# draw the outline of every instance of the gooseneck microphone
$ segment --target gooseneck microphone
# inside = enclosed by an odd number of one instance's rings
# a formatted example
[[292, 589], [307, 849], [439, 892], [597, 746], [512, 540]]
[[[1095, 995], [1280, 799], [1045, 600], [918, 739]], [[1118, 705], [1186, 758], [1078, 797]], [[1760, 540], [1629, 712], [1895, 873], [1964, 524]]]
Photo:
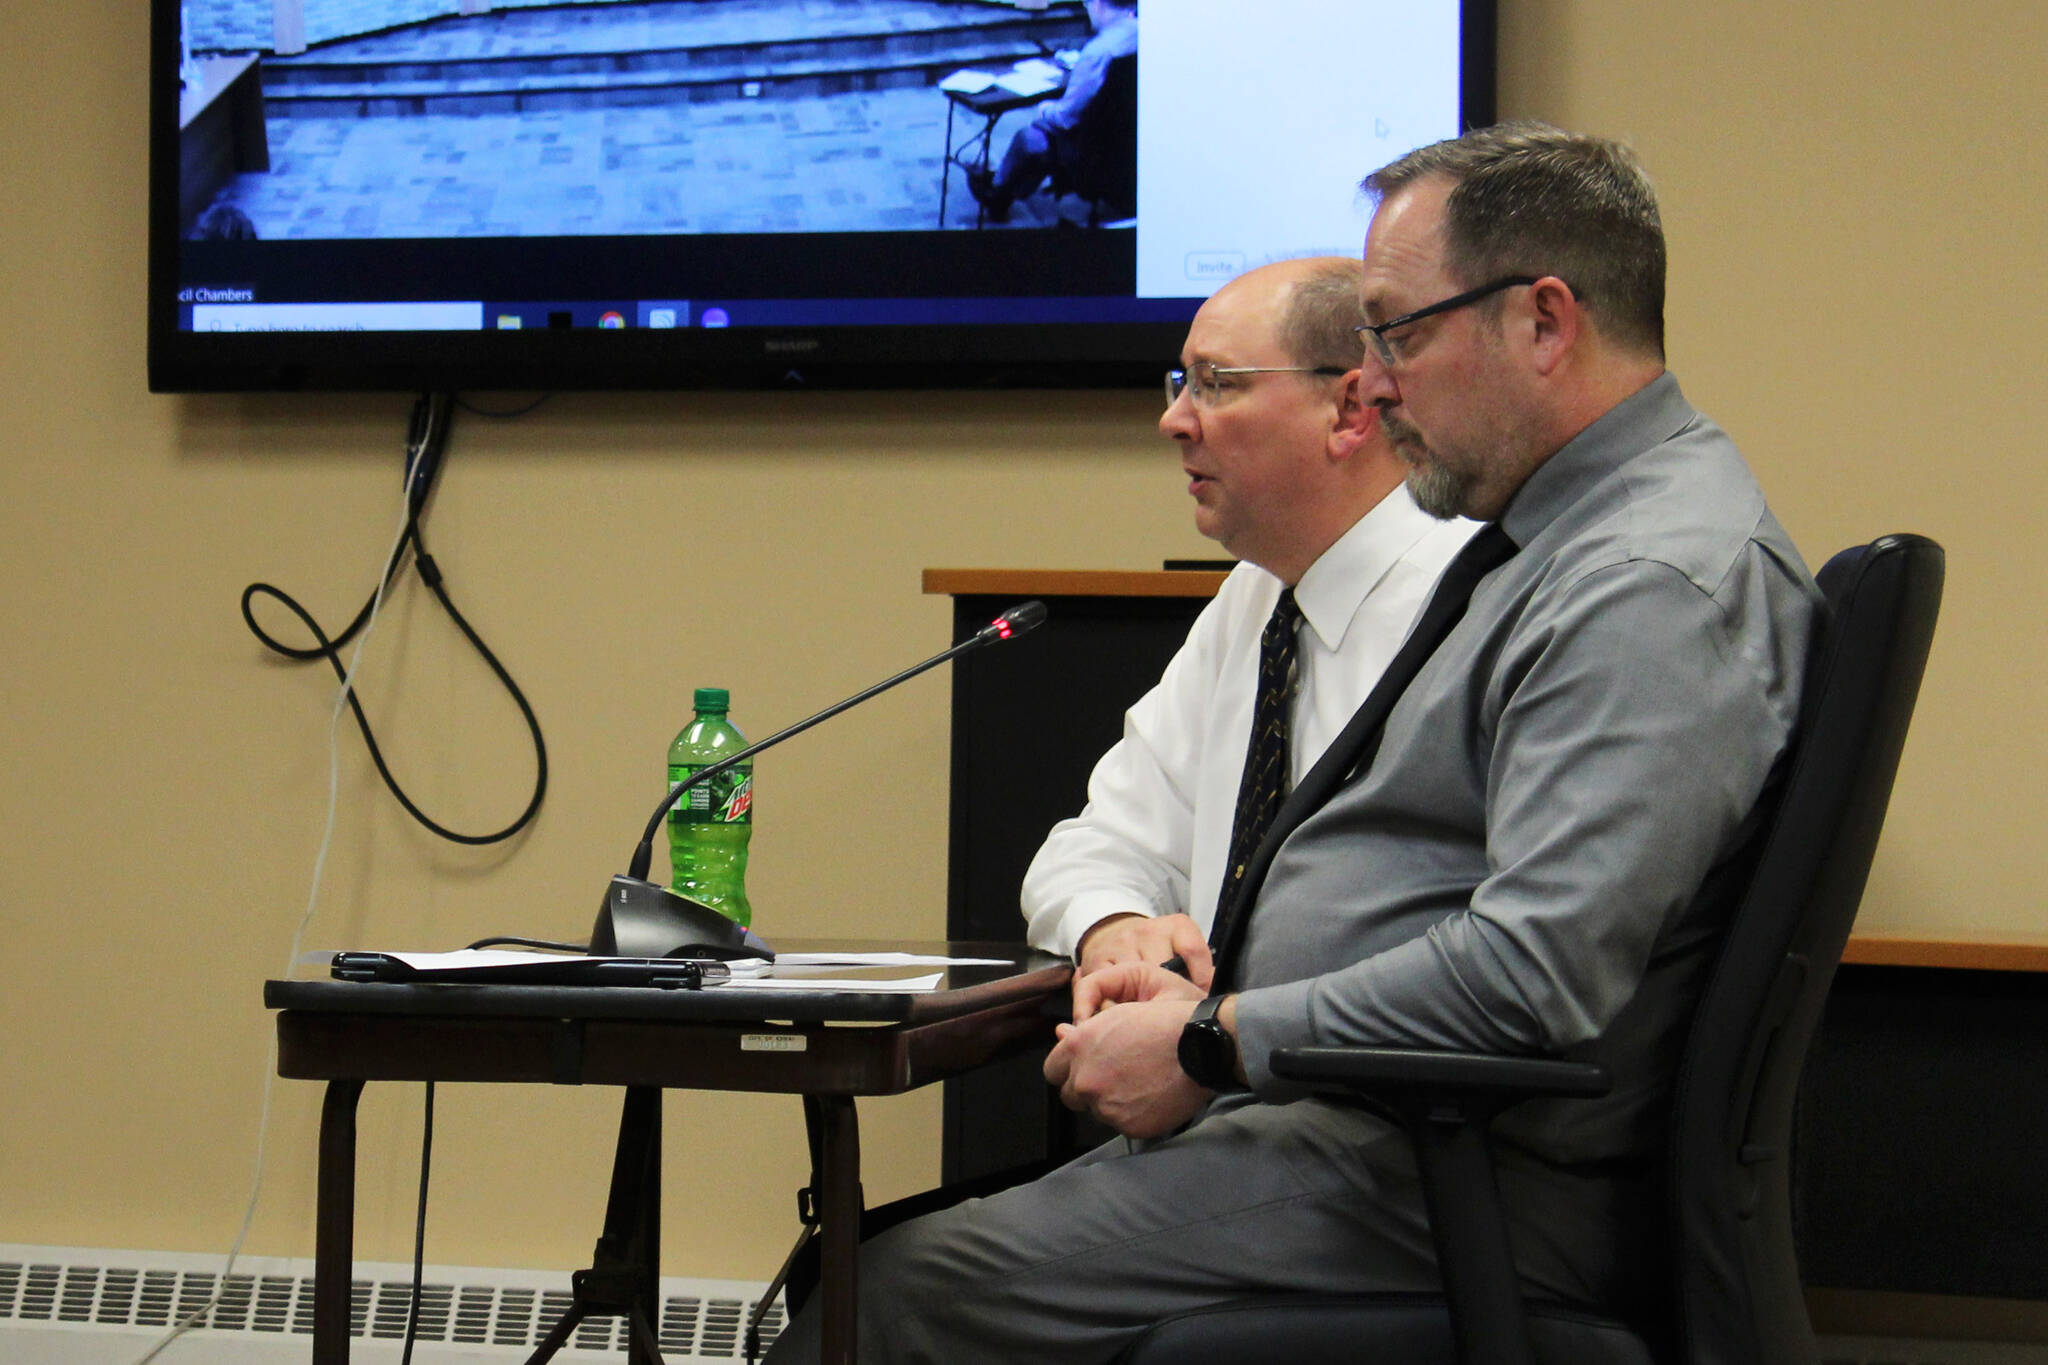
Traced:
[[1041, 625], [1049, 613], [1043, 601], [1032, 600], [1011, 608], [969, 638], [893, 676], [703, 768], [672, 788], [654, 811], [633, 854], [628, 872], [612, 878], [597, 918], [588, 951], [593, 956], [663, 957], [667, 956], [774, 957], [764, 942], [713, 908], [648, 880], [654, 843], [670, 810], [692, 787], [716, 777], [749, 758], [959, 655], [1015, 638]]

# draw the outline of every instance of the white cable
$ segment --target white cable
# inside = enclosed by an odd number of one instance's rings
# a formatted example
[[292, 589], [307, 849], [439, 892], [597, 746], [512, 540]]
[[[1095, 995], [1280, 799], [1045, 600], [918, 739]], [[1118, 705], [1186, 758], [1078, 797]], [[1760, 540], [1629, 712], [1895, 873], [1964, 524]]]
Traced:
[[[330, 720], [328, 799], [324, 830], [313, 868], [307, 903], [296, 928], [282, 976], [289, 977], [300, 956], [304, 937], [315, 913], [338, 811], [340, 727], [364, 648], [378, 620], [388, 578], [381, 572], [369, 613], [358, 636], [336, 696]], [[220, 1303], [240, 1254], [260, 1199], [265, 1164], [276, 1063], [276, 1034], [272, 1029], [266, 1057], [252, 1187], [240, 1227], [227, 1256], [216, 1288], [206, 1301], [182, 1318], [134, 1364], [147, 1365]], [[397, 555], [411, 521], [410, 491], [420, 449], [409, 450], [399, 533], [381, 564], [389, 566]]]

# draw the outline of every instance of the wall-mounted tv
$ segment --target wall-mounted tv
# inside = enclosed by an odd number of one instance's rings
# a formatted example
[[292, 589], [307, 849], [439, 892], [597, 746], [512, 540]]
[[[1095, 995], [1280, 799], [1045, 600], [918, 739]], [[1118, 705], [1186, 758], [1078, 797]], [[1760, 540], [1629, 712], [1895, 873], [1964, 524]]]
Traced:
[[1306, 251], [1356, 251], [1363, 226], [1357, 178], [1400, 152], [1492, 119], [1494, 0], [1137, 0], [704, 0], [153, 0], [149, 380], [156, 391], [1122, 386], [1156, 382], [1200, 300], [1241, 269]]

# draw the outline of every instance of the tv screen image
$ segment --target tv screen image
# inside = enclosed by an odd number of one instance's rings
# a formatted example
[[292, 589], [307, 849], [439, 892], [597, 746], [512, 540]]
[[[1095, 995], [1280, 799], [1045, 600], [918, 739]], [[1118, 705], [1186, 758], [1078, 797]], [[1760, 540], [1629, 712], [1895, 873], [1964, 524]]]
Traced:
[[1308, 251], [1356, 251], [1363, 224], [1357, 177], [1395, 155], [1491, 116], [1492, 12], [1474, 0], [1291, 0], [1253, 12], [1224, 0], [1087, 0], [600, 0], [547, 4], [473, 0], [154, 0], [150, 382], [158, 390], [1118, 385], [1155, 382], [1201, 299], [1247, 267]]

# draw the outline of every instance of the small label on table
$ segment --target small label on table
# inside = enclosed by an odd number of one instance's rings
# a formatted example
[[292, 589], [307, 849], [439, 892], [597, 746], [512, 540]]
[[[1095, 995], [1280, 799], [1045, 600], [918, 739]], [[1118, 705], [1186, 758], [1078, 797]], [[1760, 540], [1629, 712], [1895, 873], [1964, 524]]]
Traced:
[[801, 1034], [741, 1034], [740, 1047], [743, 1052], [801, 1052], [807, 1050], [808, 1038]]

